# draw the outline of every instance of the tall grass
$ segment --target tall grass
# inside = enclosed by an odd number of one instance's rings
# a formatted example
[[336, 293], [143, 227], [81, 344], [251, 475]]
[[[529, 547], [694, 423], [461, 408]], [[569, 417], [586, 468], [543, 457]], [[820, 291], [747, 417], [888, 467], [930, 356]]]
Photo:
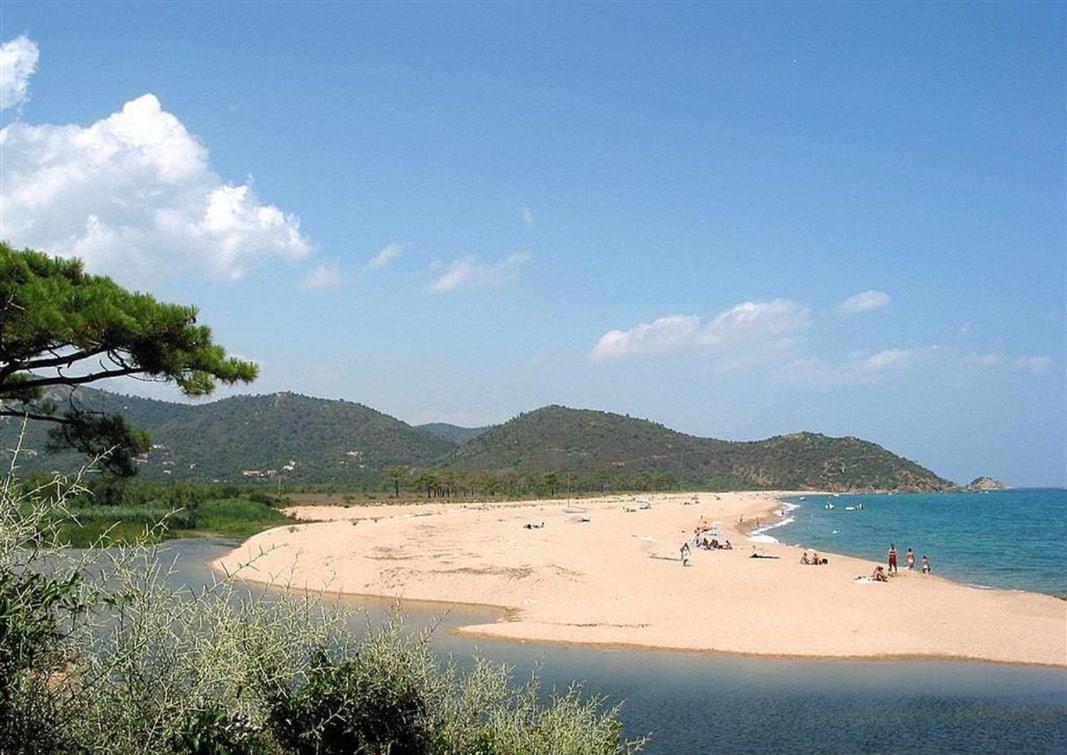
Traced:
[[[575, 690], [545, 700], [533, 682], [515, 687], [507, 668], [482, 661], [467, 673], [438, 660], [429, 648], [429, 635], [406, 632], [399, 617], [358, 640], [344, 631], [345, 611], [294, 594], [269, 600], [224, 579], [193, 593], [167, 587], [167, 572], [151, 541], [166, 525], [152, 524], [143, 508], [131, 513], [126, 526], [144, 526], [146, 536], [133, 545], [70, 551], [63, 544], [60, 530], [71, 496], [81, 492], [78, 478], [25, 489], [9, 474], [0, 485], [0, 753], [19, 753], [312, 753], [533, 755], [604, 755], [636, 751], [640, 744], [622, 741], [617, 711]], [[198, 514], [197, 525], [236, 512], [255, 502], [229, 500]], [[106, 522], [101, 512], [82, 509], [83, 520]]]
[[195, 502], [184, 508], [155, 505], [87, 505], [82, 502], [51, 514], [51, 518], [58, 526], [61, 540], [72, 547], [89, 547], [101, 541], [108, 544], [133, 543], [147, 539], [156, 541], [167, 538], [207, 534], [243, 539], [269, 528], [291, 522], [291, 518], [265, 502], [244, 497]]

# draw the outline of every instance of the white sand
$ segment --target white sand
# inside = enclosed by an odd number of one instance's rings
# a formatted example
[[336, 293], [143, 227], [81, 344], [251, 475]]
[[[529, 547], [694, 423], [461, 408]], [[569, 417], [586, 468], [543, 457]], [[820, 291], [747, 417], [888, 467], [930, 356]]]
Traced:
[[[750, 559], [754, 546], [743, 534], [758, 516], [764, 525], [776, 521], [780, 494], [764, 493], [699, 494], [700, 505], [682, 505], [693, 494], [649, 495], [653, 508], [629, 513], [632, 497], [505, 503], [480, 506], [436, 502], [409, 506], [295, 507], [293, 514], [320, 522], [278, 528], [255, 536], [215, 565], [238, 573], [241, 578], [314, 590], [498, 606], [509, 610], [499, 622], [465, 627], [462, 632], [502, 638], [571, 643], [615, 644], [703, 651], [817, 657], [937, 657], [1067, 666], [1067, 602], [1047, 595], [1014, 591], [976, 589], [944, 579], [907, 572], [885, 584], [855, 584], [854, 577], [871, 573], [873, 562], [830, 554], [827, 567], [799, 565], [801, 550], [777, 544], [758, 546], [779, 560]], [[734, 551], [694, 551], [690, 567], [680, 564], [679, 548], [702, 516], [719, 521]], [[588, 509], [581, 515], [564, 512], [567, 506]], [[523, 524], [543, 522], [544, 529], [524, 529]]]

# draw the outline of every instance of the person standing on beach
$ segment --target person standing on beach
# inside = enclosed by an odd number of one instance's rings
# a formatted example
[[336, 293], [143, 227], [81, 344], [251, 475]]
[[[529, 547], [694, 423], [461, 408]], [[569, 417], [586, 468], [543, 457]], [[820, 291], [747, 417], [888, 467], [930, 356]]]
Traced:
[[906, 555], [906, 569], [910, 571], [914, 569], [915, 561], [915, 555], [912, 548], [908, 548]]
[[891, 573], [898, 571], [897, 564], [897, 552], [894, 544], [891, 544], [888, 553], [888, 567], [887, 571]]
[[681, 548], [681, 559], [684, 566], [688, 566], [690, 559], [691, 555], [691, 551], [688, 542], [684, 542]]
[[931, 573], [932, 569], [930, 562], [927, 556], [924, 554], [922, 558], [922, 573], [925, 575]]

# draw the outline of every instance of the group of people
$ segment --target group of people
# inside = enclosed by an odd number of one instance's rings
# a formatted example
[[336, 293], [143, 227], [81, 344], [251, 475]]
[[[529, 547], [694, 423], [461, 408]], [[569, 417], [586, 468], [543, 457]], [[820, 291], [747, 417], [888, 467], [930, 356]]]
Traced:
[[[898, 553], [894, 544], [890, 544], [887, 554], [887, 567], [878, 565], [872, 573], [871, 580], [884, 582], [888, 580], [889, 574], [898, 573]], [[908, 548], [905, 555], [905, 561], [906, 569], [910, 571], [916, 569], [916, 556], [912, 548]], [[921, 570], [924, 575], [931, 574], [932, 566], [927, 554], [923, 554], [921, 560]]]
[[[892, 573], [898, 572], [898, 554], [894, 544], [890, 544], [887, 556], [887, 572]], [[906, 570], [915, 570], [916, 556], [912, 548], [908, 548], [905, 557]], [[921, 562], [921, 569], [923, 574], [929, 574], [932, 570], [931, 564], [927, 555], [923, 554]]]
[[804, 565], [824, 565], [828, 564], [828, 559], [819, 555], [816, 551], [812, 550], [809, 557], [809, 550], [805, 550], [799, 562]]
[[733, 547], [728, 538], [721, 542], [716, 538], [710, 538], [705, 534], [696, 538], [696, 546], [706, 550], [732, 550]]
[[[707, 550], [734, 550], [731, 542], [727, 539], [721, 542], [716, 538], [709, 538], [703, 533], [695, 536], [692, 541], [693, 546]], [[685, 541], [681, 547], [680, 552], [681, 560], [684, 566], [688, 566], [692, 553], [690, 545], [690, 541]]]

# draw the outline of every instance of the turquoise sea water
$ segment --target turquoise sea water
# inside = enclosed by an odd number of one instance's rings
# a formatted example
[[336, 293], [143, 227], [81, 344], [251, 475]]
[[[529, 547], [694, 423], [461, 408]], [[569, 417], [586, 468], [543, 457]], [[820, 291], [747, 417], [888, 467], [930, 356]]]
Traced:
[[[924, 553], [930, 557], [935, 573], [976, 586], [1031, 590], [1067, 597], [1067, 489], [1021, 489], [982, 493], [813, 496], [793, 497], [788, 500], [797, 507], [787, 513], [791, 521], [767, 532], [782, 542], [871, 559], [883, 563], [890, 543], [897, 545], [900, 568], [904, 569], [906, 548], [915, 549], [917, 569]], [[846, 510], [862, 504], [863, 510]], [[830, 502], [834, 509], [824, 508]]]

